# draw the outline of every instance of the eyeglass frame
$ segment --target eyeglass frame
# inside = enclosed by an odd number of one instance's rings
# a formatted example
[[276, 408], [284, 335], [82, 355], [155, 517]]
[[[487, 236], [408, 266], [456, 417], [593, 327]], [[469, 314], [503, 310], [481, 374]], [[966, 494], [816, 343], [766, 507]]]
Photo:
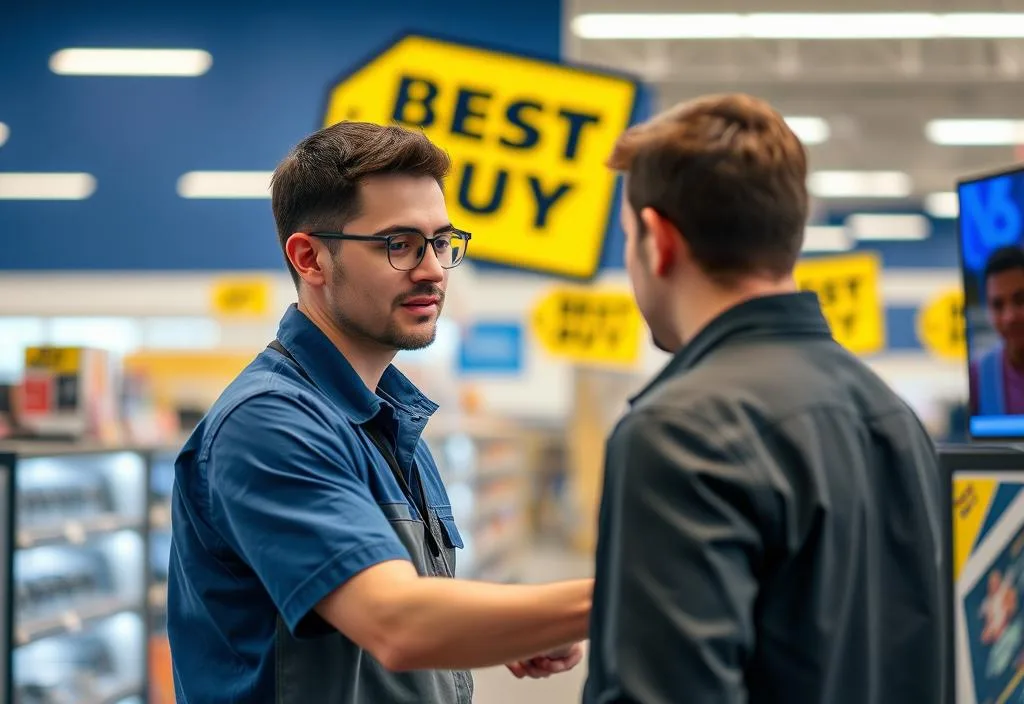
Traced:
[[[459, 235], [465, 239], [465, 248], [468, 252], [468, 244], [472, 236], [469, 232], [453, 227], [449, 227], [431, 237], [419, 231], [412, 229], [403, 229], [396, 231], [385, 230], [380, 232], [368, 235], [328, 232], [309, 232], [310, 236], [328, 239], [356, 241], [383, 241], [387, 246], [386, 252], [389, 264], [397, 271], [412, 271], [419, 267], [425, 256], [426, 248], [425, 246], [416, 264], [408, 269], [400, 269], [392, 263], [390, 245], [392, 238], [414, 234], [421, 236], [429, 245], [441, 264], [434, 242], [446, 235]], [[444, 270], [451, 270], [460, 265], [465, 258], [465, 252], [456, 264], [446, 267], [441, 265]]]

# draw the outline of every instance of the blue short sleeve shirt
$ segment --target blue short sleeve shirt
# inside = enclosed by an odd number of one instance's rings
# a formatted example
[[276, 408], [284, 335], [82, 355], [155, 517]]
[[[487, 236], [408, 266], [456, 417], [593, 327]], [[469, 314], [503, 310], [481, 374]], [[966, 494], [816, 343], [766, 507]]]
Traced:
[[[388, 464], [366, 435], [363, 424], [373, 421], [386, 429], [401, 469], [418, 472], [428, 508], [437, 516], [448, 549], [462, 546], [442, 480], [421, 433], [437, 407], [393, 366], [386, 370], [376, 394], [370, 391], [324, 333], [293, 305], [281, 320], [277, 338], [294, 359], [267, 348], [232, 382], [194, 431], [177, 459], [172, 504], [172, 545], [169, 569], [168, 624], [178, 702], [283, 702], [280, 657], [282, 637], [295, 642], [328, 636], [340, 638], [313, 610], [320, 601], [360, 571], [387, 560], [417, 560], [395, 526], [415, 523], [420, 517], [414, 503], [408, 501]], [[354, 643], [336, 643], [333, 647], [355, 649]], [[354, 693], [344, 701], [360, 701]]]

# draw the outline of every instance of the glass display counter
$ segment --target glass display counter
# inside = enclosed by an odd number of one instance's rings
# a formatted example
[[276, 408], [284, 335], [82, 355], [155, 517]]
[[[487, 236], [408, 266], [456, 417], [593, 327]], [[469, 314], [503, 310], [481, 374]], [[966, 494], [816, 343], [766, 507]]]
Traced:
[[175, 704], [170, 649], [167, 634], [167, 589], [171, 536], [171, 517], [170, 504], [174, 475], [175, 452], [156, 452], [151, 455], [148, 501], [149, 527], [149, 585], [148, 589], [149, 661], [149, 704]]
[[148, 456], [142, 451], [98, 449], [37, 443], [0, 444], [0, 463], [9, 475], [6, 525], [11, 529], [4, 552], [10, 572], [2, 582], [12, 596], [10, 622], [3, 630], [8, 643], [6, 662], [10, 700], [16, 704], [142, 704], [146, 698], [146, 652], [147, 514]]

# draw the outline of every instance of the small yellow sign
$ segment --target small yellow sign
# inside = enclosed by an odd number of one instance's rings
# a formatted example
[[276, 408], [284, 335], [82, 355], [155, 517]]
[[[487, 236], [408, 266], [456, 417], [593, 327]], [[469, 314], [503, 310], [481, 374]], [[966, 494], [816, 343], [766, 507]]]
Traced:
[[559, 287], [542, 297], [534, 308], [532, 323], [534, 333], [546, 350], [553, 355], [579, 363], [620, 366], [633, 364], [639, 359], [640, 347], [641, 316], [632, 296], [628, 291]]
[[880, 352], [885, 347], [884, 313], [880, 292], [880, 259], [875, 255], [867, 252], [825, 258], [801, 260], [796, 267], [795, 276], [799, 288], [816, 292], [835, 339], [853, 353], [866, 355]]
[[924, 348], [937, 357], [952, 361], [958, 361], [966, 358], [966, 324], [964, 314], [964, 298], [962, 289], [952, 289], [940, 293], [929, 301], [919, 310], [916, 323], [918, 337]]
[[211, 292], [211, 308], [214, 314], [223, 317], [262, 317], [270, 314], [273, 297], [273, 284], [269, 280], [258, 278], [240, 278], [217, 281], [213, 284]]
[[953, 479], [953, 529], [952, 533], [953, 543], [953, 561], [954, 579], [958, 579], [961, 572], [968, 559], [977, 546], [976, 544], [993, 499], [998, 488], [997, 480], [959, 477]]
[[618, 137], [630, 122], [639, 84], [622, 76], [410, 34], [337, 83], [329, 93], [324, 126], [348, 119], [384, 124], [397, 123], [421, 131], [451, 156], [453, 168], [446, 185], [446, 197], [453, 224], [474, 234], [467, 252], [470, 257], [542, 272], [584, 278], [596, 273], [612, 210], [616, 175], [604, 165]]
[[60, 375], [73, 375], [79, 373], [81, 366], [82, 349], [75, 347], [58, 347], [41, 346], [25, 348], [25, 369], [43, 370]]

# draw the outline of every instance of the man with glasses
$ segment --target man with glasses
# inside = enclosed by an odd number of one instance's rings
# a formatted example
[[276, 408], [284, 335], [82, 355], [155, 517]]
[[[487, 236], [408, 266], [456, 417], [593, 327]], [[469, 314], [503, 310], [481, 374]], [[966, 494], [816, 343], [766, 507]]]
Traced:
[[448, 156], [419, 132], [345, 121], [306, 137], [279, 165], [272, 180], [272, 205], [284, 258], [298, 290], [298, 303], [286, 310], [275, 338], [224, 392], [188, 440], [176, 463], [168, 604], [168, 623], [178, 704], [209, 702], [300, 704], [470, 703], [473, 695], [469, 669], [506, 663], [516, 676], [544, 677], [576, 666], [587, 630], [592, 585], [590, 579], [545, 585], [502, 585], [454, 579], [455, 550], [463, 545], [444, 486], [421, 434], [436, 406], [391, 365], [397, 351], [424, 348], [434, 340], [450, 270], [463, 260], [471, 236], [449, 222], [441, 185], [450, 167]]

